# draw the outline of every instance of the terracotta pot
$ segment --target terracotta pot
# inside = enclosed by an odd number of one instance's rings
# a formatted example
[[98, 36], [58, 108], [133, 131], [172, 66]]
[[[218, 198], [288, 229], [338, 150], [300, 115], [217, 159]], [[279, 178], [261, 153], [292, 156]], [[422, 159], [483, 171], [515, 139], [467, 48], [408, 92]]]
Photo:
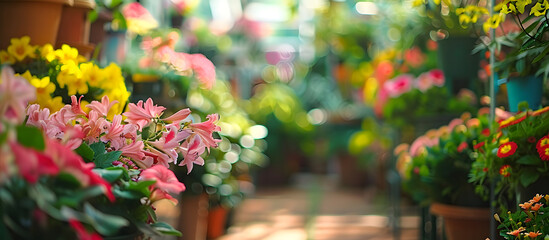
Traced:
[[95, 8], [95, 1], [91, 0], [74, 0], [74, 4], [72, 6], [64, 5], [58, 31], [57, 33], [56, 48], [60, 48], [63, 44], [67, 44], [78, 49], [80, 54], [88, 58], [94, 48], [92, 44], [89, 44], [90, 23], [87, 16], [89, 11]]
[[208, 222], [207, 235], [208, 239], [213, 239], [217, 238], [221, 236], [225, 233], [229, 210], [226, 208], [222, 206], [217, 206], [209, 210], [208, 218]]
[[178, 205], [180, 206], [179, 222], [177, 228], [177, 230], [181, 231], [182, 235], [181, 239], [190, 240], [205, 240], [207, 231], [208, 207], [209, 204], [208, 199], [208, 195], [204, 193], [200, 195], [183, 195]]
[[430, 208], [430, 212], [435, 215], [442, 217], [444, 221], [445, 230], [446, 236], [448, 240], [475, 239], [485, 239], [490, 236], [490, 225], [491, 213], [489, 208], [478, 208], [464, 207], [453, 205], [449, 205], [437, 203], [433, 203]]
[[11, 38], [18, 38], [26, 35], [30, 36], [32, 44], [40, 45], [49, 44], [55, 45], [62, 11], [64, 5], [72, 5], [74, 0], [0, 0], [0, 49], [4, 49], [9, 46]]

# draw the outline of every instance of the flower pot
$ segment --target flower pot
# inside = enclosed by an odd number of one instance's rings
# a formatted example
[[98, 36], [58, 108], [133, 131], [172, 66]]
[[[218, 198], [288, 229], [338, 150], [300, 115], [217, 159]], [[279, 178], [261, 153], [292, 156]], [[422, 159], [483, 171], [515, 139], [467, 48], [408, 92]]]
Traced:
[[207, 235], [208, 239], [214, 239], [219, 237], [225, 234], [227, 221], [228, 217], [229, 209], [226, 208], [222, 206], [217, 206], [210, 209], [208, 214]]
[[18, 38], [26, 35], [30, 37], [32, 44], [43, 45], [49, 43], [55, 45], [62, 12], [64, 5], [72, 5], [74, 0], [0, 0], [0, 49], [4, 49], [9, 46], [11, 38]]
[[477, 78], [479, 69], [480, 58], [480, 54], [471, 54], [476, 44], [477, 38], [475, 38], [464, 36], [451, 37], [438, 41], [438, 51], [439, 67], [443, 70], [445, 78], [445, 84], [449, 91], [451, 93], [455, 95], [463, 88], [471, 89], [471, 80]]
[[430, 208], [430, 212], [435, 215], [442, 217], [444, 223], [445, 233], [448, 240], [475, 239], [485, 239], [490, 236], [490, 225], [491, 213], [489, 208], [476, 208], [464, 207], [453, 205], [449, 205], [437, 203], [433, 203]]
[[56, 47], [60, 48], [62, 44], [67, 44], [78, 49], [79, 53], [84, 56], [89, 58], [89, 56], [93, 50], [93, 45], [89, 44], [90, 23], [87, 16], [89, 11], [95, 8], [95, 1], [91, 0], [74, 0], [74, 4], [71, 6], [64, 5], [57, 35]]
[[520, 102], [527, 101], [530, 108], [533, 109], [538, 109], [541, 105], [541, 101], [543, 93], [543, 78], [534, 76], [527, 76], [523, 77], [515, 77], [509, 78], [506, 84], [507, 88], [507, 92], [509, 107], [510, 112], [518, 112], [518, 106]]
[[196, 195], [184, 194], [181, 199], [178, 205], [180, 206], [179, 222], [177, 228], [182, 234], [183, 239], [188, 240], [206, 240], [207, 229], [208, 209], [209, 202], [208, 201], [208, 195], [204, 193], [205, 194]]

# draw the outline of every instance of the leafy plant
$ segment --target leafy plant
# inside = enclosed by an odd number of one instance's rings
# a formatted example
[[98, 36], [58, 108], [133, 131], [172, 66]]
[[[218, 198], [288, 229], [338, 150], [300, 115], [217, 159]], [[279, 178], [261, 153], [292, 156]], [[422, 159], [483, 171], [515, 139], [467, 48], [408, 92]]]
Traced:
[[501, 231], [498, 233], [506, 239], [547, 239], [549, 235], [549, 221], [547, 211], [549, 211], [549, 195], [544, 195], [536, 194], [534, 197], [526, 202], [519, 204], [520, 209], [514, 212], [509, 211], [499, 215], [495, 214], [495, 219], [501, 224], [497, 227]]

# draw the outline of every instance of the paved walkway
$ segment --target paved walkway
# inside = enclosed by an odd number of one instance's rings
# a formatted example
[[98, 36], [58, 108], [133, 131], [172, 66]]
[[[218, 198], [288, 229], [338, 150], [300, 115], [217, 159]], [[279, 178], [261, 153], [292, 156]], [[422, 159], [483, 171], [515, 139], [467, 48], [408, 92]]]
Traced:
[[[391, 208], [386, 196], [373, 190], [347, 189], [339, 187], [336, 179], [332, 177], [303, 174], [296, 177], [295, 184], [289, 187], [264, 189], [259, 188], [253, 196], [247, 198], [235, 211], [234, 222], [225, 235], [215, 240], [365, 240], [369, 239], [374, 240], [396, 239], [389, 217]], [[406, 216], [406, 212], [416, 213], [413, 209], [404, 209], [401, 219], [400, 239], [405, 240], [417, 239], [419, 220], [417, 216]], [[175, 213], [161, 206], [158, 211], [160, 216], [164, 216]], [[172, 215], [171, 220], [177, 217]]]

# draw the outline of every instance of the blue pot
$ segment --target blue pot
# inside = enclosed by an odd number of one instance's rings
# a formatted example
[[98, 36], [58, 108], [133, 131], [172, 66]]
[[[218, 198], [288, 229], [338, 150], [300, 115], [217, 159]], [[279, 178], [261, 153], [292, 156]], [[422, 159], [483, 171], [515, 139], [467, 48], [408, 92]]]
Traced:
[[508, 97], [509, 109], [512, 112], [517, 112], [519, 103], [524, 101], [528, 102], [529, 108], [533, 109], [537, 109], [541, 106], [541, 102], [543, 91], [543, 77], [538, 77], [531, 75], [533, 76], [517, 77], [513, 77], [508, 79], [507, 84], [507, 93]]

